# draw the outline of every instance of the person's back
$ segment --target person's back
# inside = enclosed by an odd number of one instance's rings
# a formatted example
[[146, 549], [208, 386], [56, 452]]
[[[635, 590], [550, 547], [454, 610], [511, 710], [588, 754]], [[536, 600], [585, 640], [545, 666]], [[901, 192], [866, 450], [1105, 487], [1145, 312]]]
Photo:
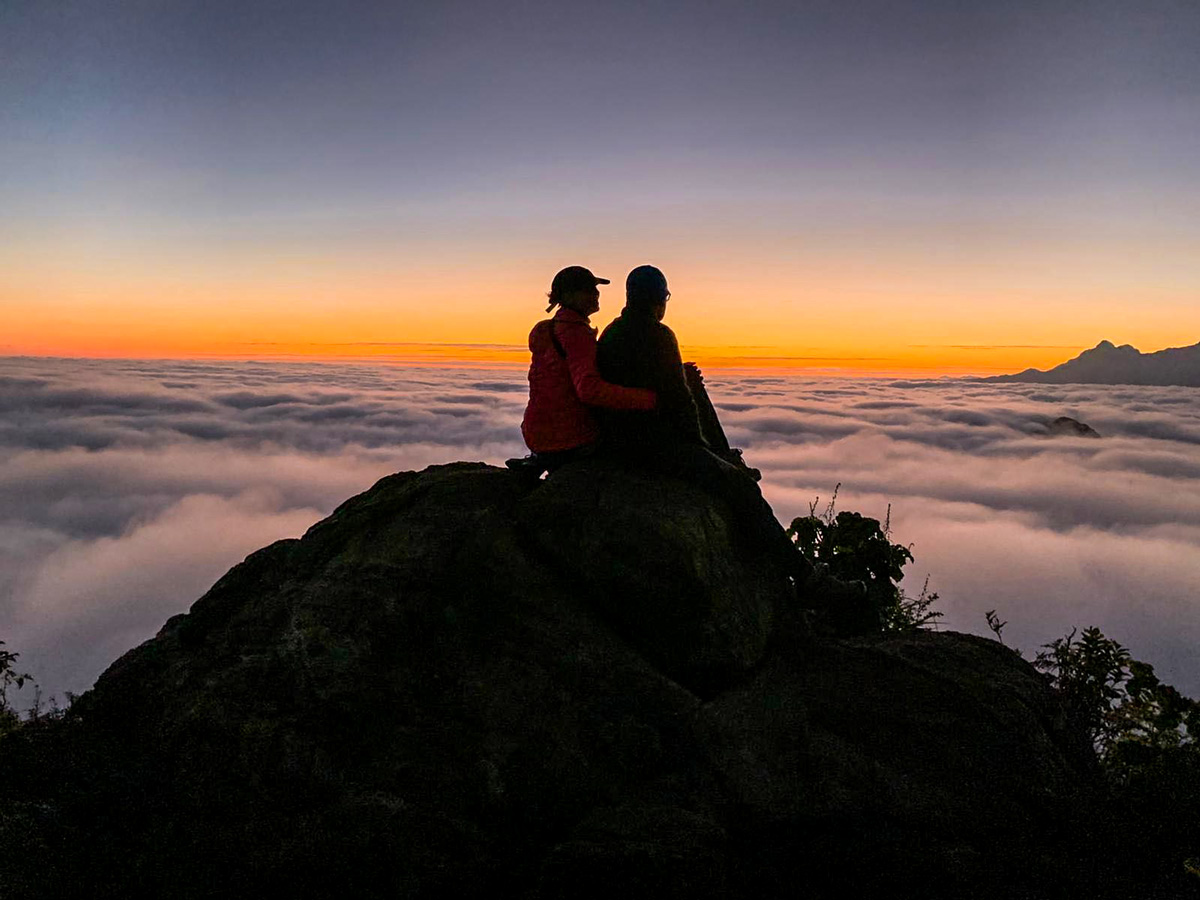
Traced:
[[[730, 449], [697, 369], [690, 367], [696, 393], [694, 397], [673, 331], [662, 322], [670, 295], [664, 274], [654, 266], [641, 266], [631, 271], [626, 281], [627, 307], [604, 331], [597, 344], [596, 365], [601, 377], [614, 384], [655, 390], [659, 405], [650, 412], [604, 410], [601, 419], [601, 447], [644, 470], [689, 482], [724, 500], [733, 516], [730, 528], [741, 537], [751, 552], [769, 554], [780, 561], [799, 586], [820, 590], [823, 594], [861, 605], [866, 599], [861, 583], [852, 588], [813, 570], [780, 525], [758, 487], [759, 473], [742, 463], [740, 450]], [[704, 407], [706, 427], [702, 428], [698, 402]]]
[[658, 405], [652, 412], [605, 410], [601, 420], [606, 440], [620, 444], [650, 440], [668, 440], [704, 444], [695, 402], [689, 389], [675, 335], [661, 320], [669, 297], [664, 276], [655, 267], [643, 266], [632, 271], [627, 280], [627, 303], [620, 316], [605, 329], [597, 344], [597, 366], [602, 378], [615, 384], [652, 389], [658, 396]]

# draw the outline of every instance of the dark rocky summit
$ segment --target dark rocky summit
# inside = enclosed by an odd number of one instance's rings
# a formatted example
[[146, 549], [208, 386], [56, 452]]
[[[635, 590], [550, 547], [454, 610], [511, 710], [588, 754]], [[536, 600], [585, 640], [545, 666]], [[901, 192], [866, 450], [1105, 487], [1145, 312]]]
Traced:
[[1200, 344], [1145, 353], [1127, 344], [1118, 346], [1104, 339], [1095, 347], [1084, 351], [1077, 357], [1051, 369], [1044, 371], [1030, 368], [1016, 374], [989, 377], [980, 380], [987, 382], [1025, 382], [1055, 384], [1116, 384], [1200, 387]]
[[1087, 424], [1066, 416], [1061, 416], [1045, 424], [1046, 436], [1084, 437], [1097, 438], [1102, 436], [1093, 428]]
[[6, 784], [0, 802], [0, 893], [7, 897], [713, 897], [1098, 897], [1134, 895], [1111, 872], [1112, 846], [1096, 828], [1095, 757], [1082, 733], [1069, 727], [1043, 678], [1007, 647], [972, 635], [926, 632], [845, 640], [815, 637], [803, 622], [784, 576], [765, 561], [746, 558], [726, 511], [699, 490], [593, 463], [576, 465], [535, 486], [499, 468], [461, 463], [387, 477], [296, 540], [280, 541], [250, 556], [154, 638], [116, 661], [65, 718], [0, 744], [0, 767], [31, 774]]

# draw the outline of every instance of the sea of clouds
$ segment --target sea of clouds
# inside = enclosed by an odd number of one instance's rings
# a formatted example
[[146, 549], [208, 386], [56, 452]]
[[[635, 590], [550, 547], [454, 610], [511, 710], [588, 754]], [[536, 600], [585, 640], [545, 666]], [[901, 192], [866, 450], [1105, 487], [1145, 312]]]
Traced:
[[[526, 392], [525, 372], [510, 368], [399, 367], [386, 365], [96, 361], [0, 358], [0, 637], [49, 694], [83, 691], [121, 653], [153, 635], [169, 616], [187, 609], [219, 576], [253, 550], [282, 537], [297, 536], [341, 502], [388, 473], [456, 460], [496, 462], [524, 453], [518, 429]], [[1200, 391], [1184, 388], [988, 384], [966, 380], [885, 380], [737, 374], [714, 371], [705, 376], [731, 439], [764, 474], [763, 491], [785, 525], [841, 484], [837, 506], [884, 519], [890, 503], [893, 538], [911, 544], [916, 559], [903, 586], [916, 594], [927, 573], [940, 598], [941, 627], [987, 634], [984, 612], [993, 609], [1008, 622], [1004, 639], [1028, 655], [1074, 626], [1098, 625], [1188, 694], [1200, 693]], [[1103, 438], [1045, 436], [1045, 423], [1063, 414], [1092, 425]]]

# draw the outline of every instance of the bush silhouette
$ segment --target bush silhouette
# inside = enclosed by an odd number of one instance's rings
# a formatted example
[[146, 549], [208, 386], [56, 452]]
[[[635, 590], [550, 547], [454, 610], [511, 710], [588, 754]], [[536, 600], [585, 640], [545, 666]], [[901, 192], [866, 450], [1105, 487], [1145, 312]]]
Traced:
[[939, 596], [928, 591], [928, 578], [917, 597], [907, 595], [897, 584], [904, 578], [904, 567], [914, 560], [910, 548], [890, 541], [890, 506], [884, 523], [856, 512], [835, 510], [839, 484], [823, 511], [817, 512], [819, 498], [811, 503], [809, 515], [794, 519], [787, 532], [801, 553], [815, 565], [826, 565], [831, 575], [844, 581], [861, 581], [867, 588], [867, 630], [893, 632], [923, 627], [936, 621], [943, 613], [930, 609]]
[[1200, 703], [1184, 696], [1175, 688], [1160, 681], [1151, 665], [1132, 658], [1129, 650], [1093, 626], [1079, 633], [1075, 630], [1043, 647], [1033, 663], [1049, 676], [1054, 687], [1065, 699], [1071, 712], [1091, 736], [1098, 752], [1111, 766], [1123, 765], [1122, 759], [1137, 758], [1147, 749], [1196, 748], [1200, 729]]
[[[1064, 699], [1068, 712], [1090, 735], [1111, 793], [1111, 807], [1117, 818], [1110, 824], [1129, 854], [1141, 869], [1139, 883], [1159, 885], [1173, 896], [1200, 896], [1200, 703], [1159, 680], [1151, 665], [1132, 658], [1129, 650], [1094, 627], [1073, 631], [1043, 646], [1033, 661]], [[989, 624], [998, 637], [1003, 624], [989, 613]]]
[[4, 650], [4, 642], [0, 640], [0, 735], [14, 731], [20, 724], [20, 714], [12, 707], [7, 694], [11, 688], [21, 689], [31, 677], [27, 674], [18, 672], [14, 667], [19, 654]]

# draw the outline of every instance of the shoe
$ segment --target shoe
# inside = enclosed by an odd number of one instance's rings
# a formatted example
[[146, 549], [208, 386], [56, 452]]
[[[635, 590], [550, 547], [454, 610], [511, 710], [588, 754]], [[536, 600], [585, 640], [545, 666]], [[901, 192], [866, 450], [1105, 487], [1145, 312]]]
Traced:
[[505, 465], [510, 471], [532, 480], [539, 480], [547, 468], [535, 453], [526, 457], [506, 459]]

